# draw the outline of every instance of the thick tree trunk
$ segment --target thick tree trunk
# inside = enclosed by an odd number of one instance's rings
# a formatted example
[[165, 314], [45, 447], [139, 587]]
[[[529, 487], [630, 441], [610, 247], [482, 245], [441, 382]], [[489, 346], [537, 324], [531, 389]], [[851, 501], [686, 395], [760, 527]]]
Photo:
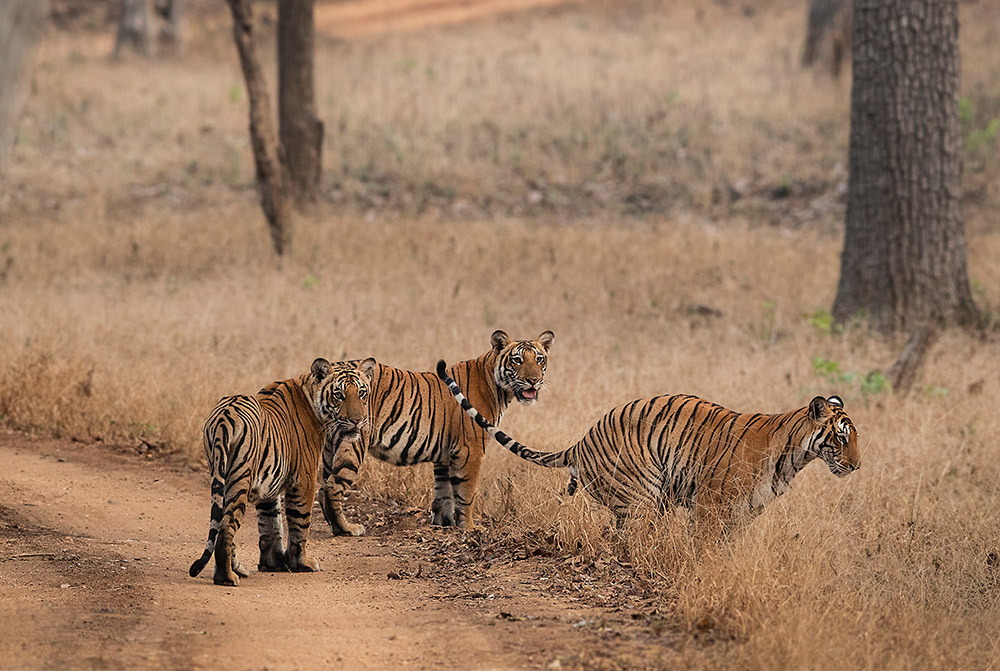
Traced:
[[314, 202], [317, 197], [322, 168], [323, 123], [316, 116], [314, 96], [314, 0], [280, 0], [278, 7], [278, 24], [279, 119], [281, 143], [284, 149], [288, 168], [289, 183], [297, 203], [301, 204]]
[[841, 323], [863, 314], [882, 332], [907, 331], [927, 321], [972, 321], [976, 315], [968, 278], [964, 230], [960, 207], [960, 166], [958, 13], [957, 0], [854, 0], [854, 48], [849, 159], [849, 180], [845, 238], [834, 315]]
[[255, 53], [253, 38], [253, 21], [251, 9], [251, 0], [228, 0], [233, 18], [234, 39], [238, 50], [242, 69], [247, 87], [250, 111], [250, 133], [256, 167], [256, 175], [263, 210], [268, 224], [275, 253], [280, 257], [289, 247], [291, 234], [291, 215], [288, 197], [283, 154], [274, 127], [266, 82]]
[[36, 51], [44, 29], [49, 4], [41, 0], [1, 0], [0, 5], [0, 167], [1, 169], [14, 142], [18, 122], [28, 96]]

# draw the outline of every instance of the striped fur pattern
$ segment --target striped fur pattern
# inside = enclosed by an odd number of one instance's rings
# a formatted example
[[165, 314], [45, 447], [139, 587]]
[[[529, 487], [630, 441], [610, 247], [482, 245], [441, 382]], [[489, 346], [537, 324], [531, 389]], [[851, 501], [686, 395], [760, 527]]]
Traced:
[[[204, 446], [211, 473], [211, 512], [208, 539], [204, 553], [190, 566], [189, 575], [196, 577], [215, 553], [215, 584], [235, 586], [249, 572], [240, 565], [234, 551], [234, 537], [240, 526], [251, 494], [256, 497], [260, 555], [258, 571], [316, 571], [319, 564], [305, 551], [316, 487], [317, 471], [325, 436], [335, 432], [345, 440], [358, 440], [368, 417], [368, 403], [375, 360], [332, 364], [324, 359], [316, 359], [308, 372], [296, 378], [272, 383], [253, 396], [240, 395], [223, 398], [208, 418], [204, 431]], [[288, 536], [286, 548], [282, 511], [287, 520]]]
[[[402, 466], [431, 461], [434, 466], [435, 488], [431, 522], [437, 525], [472, 526], [471, 506], [477, 491], [480, 469], [488, 438], [454, 403], [447, 389], [432, 372], [413, 372], [379, 364], [373, 378], [370, 427], [361, 441], [351, 443], [332, 438], [323, 453], [323, 491], [319, 501], [334, 534], [357, 535], [364, 533], [364, 526], [347, 521], [343, 508], [344, 495], [351, 488], [367, 452], [386, 462]], [[513, 340], [502, 329], [492, 333], [490, 350], [477, 358], [460, 363], [450, 368], [450, 374], [493, 424], [498, 423], [504, 411], [513, 400], [526, 405], [533, 404], [544, 384], [548, 353], [554, 338], [552, 331], [545, 331], [533, 340]]]
[[796, 473], [819, 456], [836, 476], [845, 476], [860, 466], [858, 434], [839, 397], [815, 397], [807, 407], [779, 414], [741, 414], [692, 395], [675, 395], [636, 400], [608, 412], [579, 442], [562, 451], [542, 452], [527, 447], [498, 430], [474, 406], [450, 376], [443, 360], [436, 370], [464, 411], [500, 444], [523, 459], [548, 467], [569, 467], [571, 478], [568, 490], [572, 495], [578, 483], [595, 499], [610, 508], [620, 521], [639, 505], [653, 506], [663, 511], [675, 506], [693, 508], [697, 518], [710, 518], [726, 523], [734, 523], [746, 513], [757, 514], [766, 504], [785, 492]]

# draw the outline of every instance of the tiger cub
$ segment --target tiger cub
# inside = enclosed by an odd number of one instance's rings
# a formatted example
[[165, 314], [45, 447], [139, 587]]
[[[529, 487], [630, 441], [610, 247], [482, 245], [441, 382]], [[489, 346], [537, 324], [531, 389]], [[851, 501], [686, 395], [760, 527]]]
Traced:
[[[204, 427], [204, 448], [211, 471], [211, 517], [207, 545], [202, 555], [190, 566], [189, 575], [197, 576], [215, 552], [215, 584], [236, 586], [248, 573], [236, 559], [233, 539], [241, 524], [251, 492], [256, 498], [260, 554], [258, 571], [317, 571], [319, 565], [306, 551], [320, 455], [326, 435], [336, 431], [343, 441], [358, 441], [369, 414], [368, 401], [376, 360], [369, 358], [359, 362], [330, 364], [326, 359], [317, 358], [307, 373], [292, 379], [271, 383], [253, 396], [240, 395], [223, 398], [210, 415]], [[282, 503], [288, 527], [287, 549], [283, 532]]]
[[[472, 525], [471, 507], [477, 491], [480, 469], [488, 438], [454, 404], [447, 389], [432, 372], [413, 372], [379, 364], [374, 371], [371, 398], [371, 421], [361, 441], [347, 441], [334, 434], [323, 451], [323, 489], [320, 499], [322, 510], [334, 534], [359, 535], [365, 533], [362, 525], [349, 522], [343, 513], [343, 498], [354, 481], [367, 451], [379, 459], [399, 466], [433, 462], [435, 486], [431, 520], [434, 525], [468, 527]], [[545, 331], [533, 340], [513, 340], [502, 329], [492, 333], [490, 350], [478, 357], [451, 367], [451, 375], [495, 425], [513, 399], [528, 406], [534, 403], [544, 383], [549, 350], [554, 339], [552, 331]]]
[[661, 396], [637, 400], [611, 410], [576, 444], [559, 452], [539, 452], [522, 445], [499, 430], [471, 404], [448, 373], [445, 362], [440, 361], [436, 371], [466, 413], [502, 445], [521, 458], [546, 467], [569, 467], [571, 477], [567, 492], [573, 494], [579, 484], [598, 502], [609, 507], [620, 521], [639, 504], [651, 505], [662, 511], [676, 505], [694, 509], [696, 519], [735, 523], [745, 513], [758, 514], [767, 503], [786, 492], [793, 477], [812, 460], [820, 456], [834, 475], [845, 476], [860, 467], [859, 436], [839, 397], [816, 397], [805, 407], [779, 414], [742, 414], [690, 395]]

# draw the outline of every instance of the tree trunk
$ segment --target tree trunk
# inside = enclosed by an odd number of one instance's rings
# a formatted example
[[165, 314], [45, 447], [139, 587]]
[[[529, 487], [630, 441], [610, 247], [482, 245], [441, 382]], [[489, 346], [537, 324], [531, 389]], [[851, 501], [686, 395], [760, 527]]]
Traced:
[[290, 188], [298, 204], [316, 202], [322, 168], [323, 123], [316, 116], [314, 96], [314, 0], [281, 0], [278, 4], [278, 50], [280, 139], [285, 152]]
[[151, 12], [151, 0], [120, 0], [120, 15], [113, 54], [120, 57], [123, 47], [144, 55], [150, 54]]
[[850, 56], [852, 24], [851, 18], [852, 10], [851, 0], [810, 0], [806, 36], [802, 60], [803, 66], [810, 67], [816, 64], [822, 57], [829, 60], [830, 71], [835, 77], [839, 77], [844, 59]]
[[163, 53], [181, 54], [183, 50], [186, 35], [183, 29], [183, 0], [155, 0], [154, 4], [158, 19], [157, 42], [158, 50]]
[[280, 257], [288, 248], [290, 241], [290, 212], [287, 191], [283, 153], [275, 132], [266, 82], [255, 53], [253, 38], [253, 21], [251, 9], [251, 0], [228, 0], [233, 18], [234, 36], [248, 93], [250, 113], [250, 132], [256, 167], [256, 175], [263, 210], [267, 220], [275, 253]]
[[48, 8], [48, 2], [36, 0], [3, 0], [0, 4], [0, 169], [4, 164], [15, 139], [18, 122], [29, 92], [36, 51], [44, 29]]
[[834, 315], [841, 323], [863, 314], [882, 332], [908, 331], [927, 321], [971, 322], [976, 314], [968, 277], [963, 221], [960, 210], [960, 166], [958, 13], [957, 0], [855, 0], [848, 196], [844, 245]]

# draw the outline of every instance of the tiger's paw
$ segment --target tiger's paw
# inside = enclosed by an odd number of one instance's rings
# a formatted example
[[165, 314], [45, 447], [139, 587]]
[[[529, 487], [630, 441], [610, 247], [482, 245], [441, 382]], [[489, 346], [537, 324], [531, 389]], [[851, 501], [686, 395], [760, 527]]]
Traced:
[[232, 569], [235, 574], [239, 577], [244, 578], [248, 576], [249, 572], [247, 569], [243, 568], [239, 561], [234, 557], [232, 563]]
[[239, 585], [240, 578], [236, 573], [232, 572], [227, 573], [223, 572], [223, 573], [216, 572], [213, 578], [214, 584], [224, 586], [230, 586], [234, 587]]
[[319, 562], [309, 555], [304, 541], [301, 543], [290, 543], [287, 555], [287, 560], [288, 570], [295, 572], [313, 572], [319, 570]]
[[283, 551], [272, 551], [262, 551], [260, 557], [258, 565], [258, 571], [265, 572], [280, 572], [289, 571], [287, 554]]
[[289, 566], [289, 570], [293, 572], [315, 572], [320, 570], [318, 561], [308, 556], [303, 556], [298, 563], [292, 564]]
[[367, 529], [362, 525], [349, 522], [346, 517], [342, 512], [332, 512], [327, 516], [327, 520], [330, 525], [332, 534], [336, 536], [360, 536], [364, 534]]
[[453, 514], [436, 512], [432, 516], [431, 523], [432, 525], [445, 527], [456, 526], [456, 521]]
[[361, 524], [354, 524], [345, 521], [336, 527], [332, 527], [333, 534], [341, 536], [360, 536], [365, 534], [366, 528]]

